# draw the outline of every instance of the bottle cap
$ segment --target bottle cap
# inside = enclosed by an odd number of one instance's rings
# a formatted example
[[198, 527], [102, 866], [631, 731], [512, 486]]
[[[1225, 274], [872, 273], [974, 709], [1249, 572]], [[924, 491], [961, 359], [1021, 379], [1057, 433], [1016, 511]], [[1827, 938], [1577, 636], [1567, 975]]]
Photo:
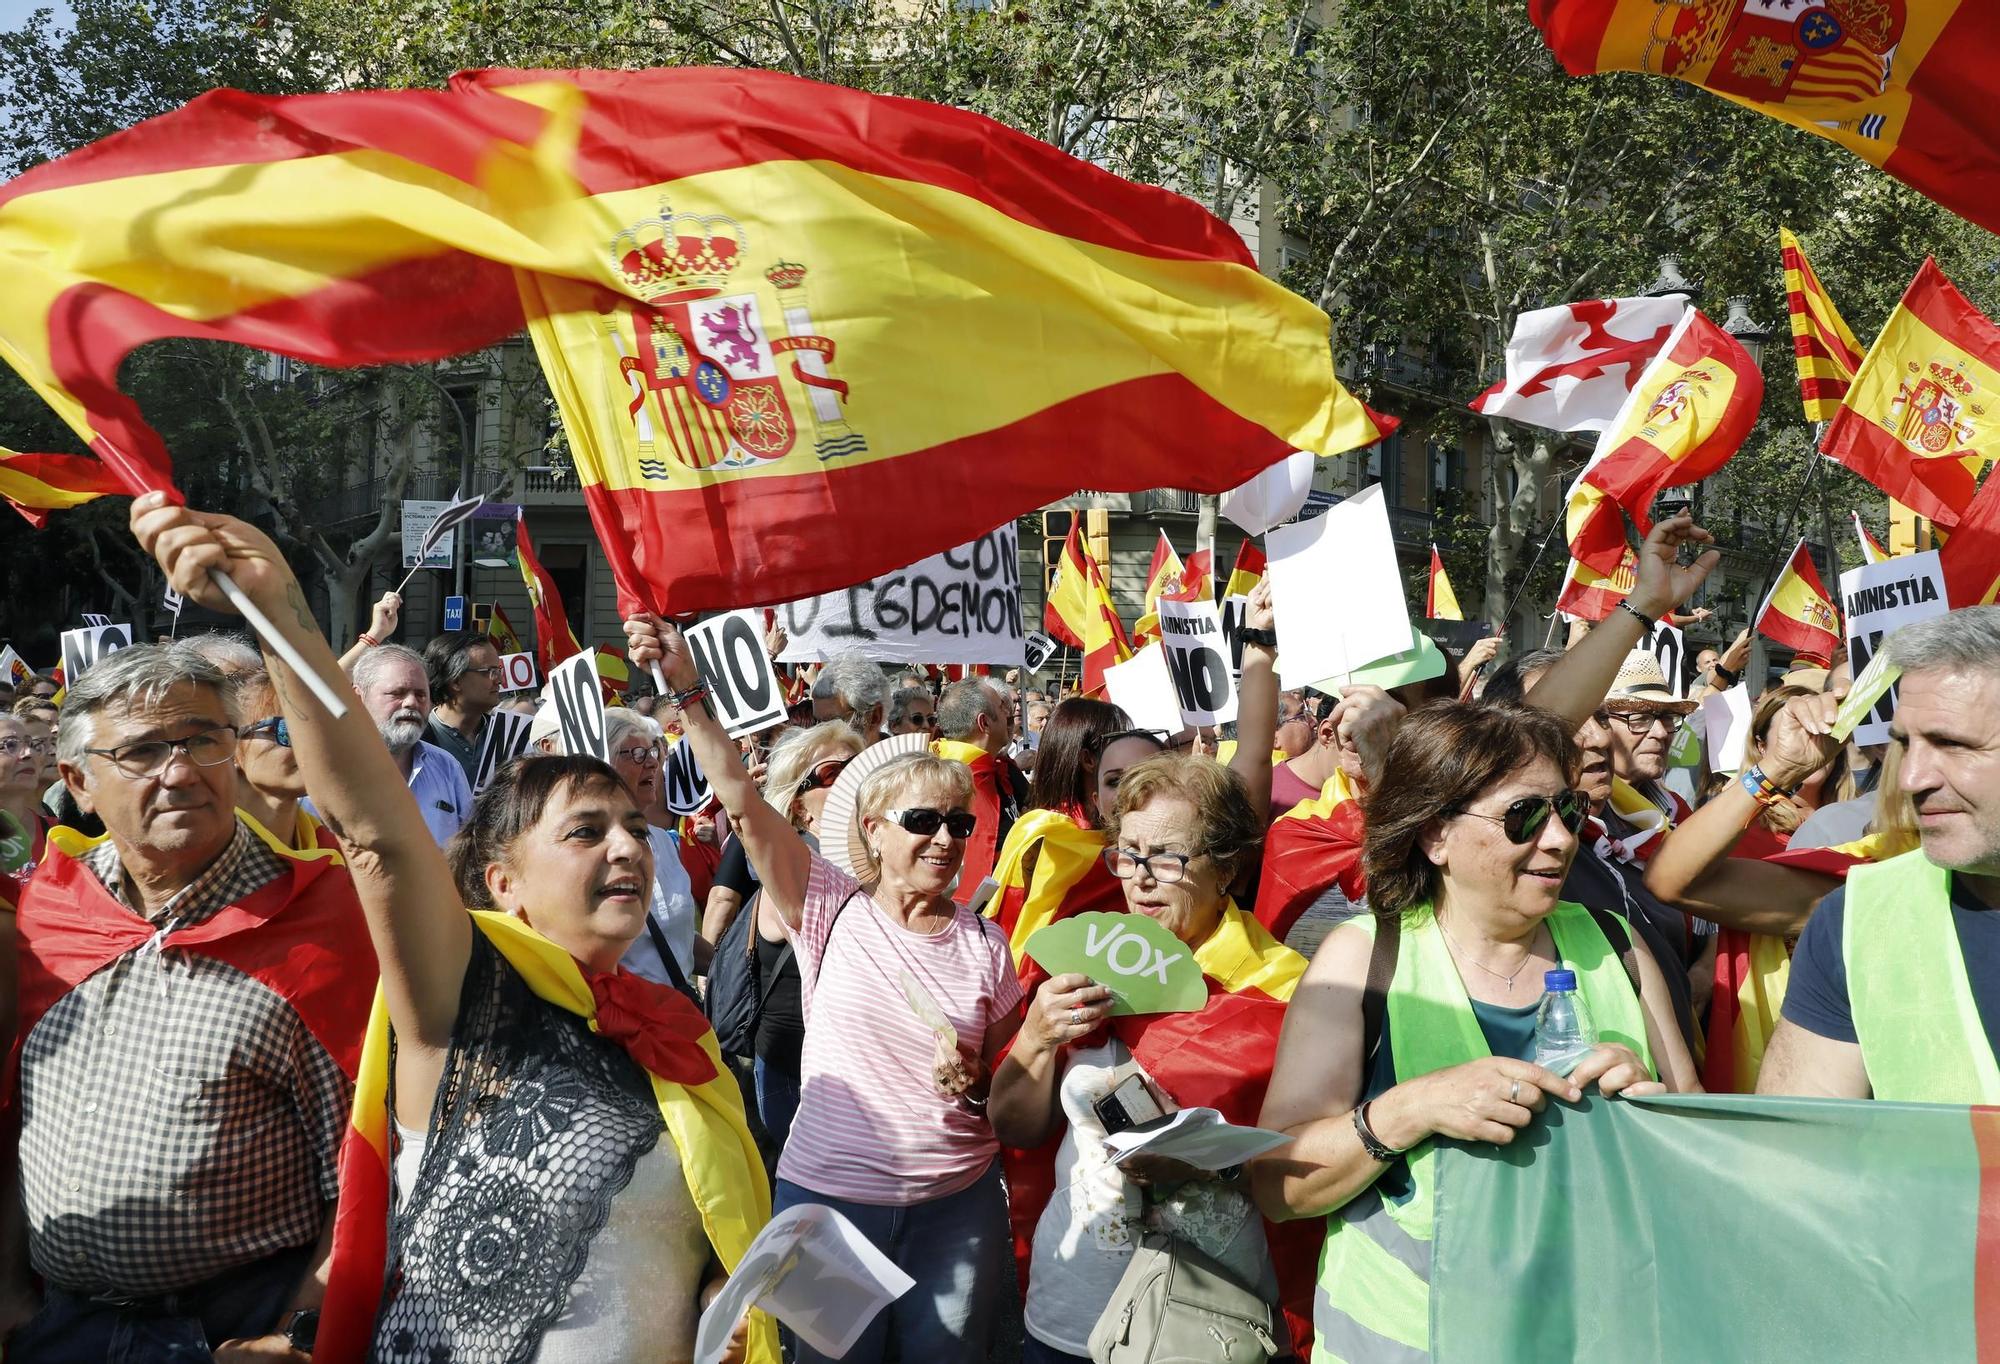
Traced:
[[1577, 987], [1575, 972], [1568, 969], [1556, 969], [1545, 972], [1545, 990], [1550, 992], [1561, 991], [1575, 991]]

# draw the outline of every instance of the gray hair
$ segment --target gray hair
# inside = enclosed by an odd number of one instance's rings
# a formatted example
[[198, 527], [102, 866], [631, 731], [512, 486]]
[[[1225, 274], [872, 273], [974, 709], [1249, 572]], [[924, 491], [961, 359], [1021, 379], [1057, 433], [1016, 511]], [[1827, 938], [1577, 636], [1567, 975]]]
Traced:
[[93, 742], [95, 713], [116, 702], [129, 707], [158, 705], [173, 688], [187, 683], [211, 690], [228, 710], [230, 686], [227, 674], [190, 640], [163, 645], [135, 645], [109, 655], [68, 687], [58, 730], [58, 761], [81, 768], [85, 750]]
[[230, 676], [262, 670], [264, 665], [260, 651], [240, 634], [225, 632], [213, 632], [190, 636], [181, 643], [192, 652], [211, 663], [224, 674]]
[[886, 708], [888, 693], [887, 679], [879, 666], [858, 653], [845, 652], [835, 656], [827, 662], [815, 684], [815, 690], [826, 689], [837, 695], [859, 718], [879, 707]]
[[1001, 703], [985, 679], [974, 677], [953, 683], [942, 692], [937, 709], [938, 734], [953, 740], [965, 740], [975, 732], [978, 719], [983, 715], [998, 716]]
[[626, 742], [629, 737], [636, 734], [644, 743], [656, 743], [661, 735], [649, 719], [638, 712], [625, 707], [606, 707], [605, 712], [607, 749], [614, 752]]
[[1908, 672], [1942, 669], [2000, 672], [2000, 606], [1980, 606], [1959, 609], [1904, 626], [1888, 636], [1884, 645], [1892, 664]]
[[904, 683], [898, 685], [892, 693], [885, 722], [892, 731], [905, 722], [917, 704], [930, 698], [930, 691], [928, 685]]
[[386, 644], [372, 647], [363, 652], [352, 668], [351, 677], [357, 690], [363, 690], [372, 685], [383, 670], [396, 663], [415, 668], [418, 674], [424, 678], [424, 687], [428, 689], [428, 673], [423, 656], [413, 649], [397, 644]]
[[805, 728], [788, 728], [775, 743], [768, 754], [762, 794], [765, 801], [789, 821], [797, 795], [797, 788], [810, 769], [825, 758], [829, 749], [839, 748], [850, 758], [862, 751], [865, 741], [856, 729], [845, 721], [833, 720]]

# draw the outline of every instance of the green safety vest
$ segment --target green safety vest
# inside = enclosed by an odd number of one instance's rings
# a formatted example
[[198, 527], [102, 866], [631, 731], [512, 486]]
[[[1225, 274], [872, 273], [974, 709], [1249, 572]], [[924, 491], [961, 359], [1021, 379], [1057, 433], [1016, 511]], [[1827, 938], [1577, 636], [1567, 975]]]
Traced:
[[1852, 1019], [1875, 1099], [1977, 1105], [2000, 1105], [2000, 1070], [1974, 1000], [1951, 906], [1949, 871], [1932, 864], [1920, 849], [1879, 863], [1852, 867], [1847, 874], [1842, 948]]
[[[1434, 1144], [1427, 1140], [1405, 1154], [1413, 1189], [1406, 1201], [1388, 1200], [1373, 1184], [1329, 1215], [1314, 1302], [1315, 1364], [1425, 1364], [1429, 1357], [1429, 1289], [1435, 1168]], [[1413, 925], [1406, 915], [1395, 971], [1385, 1002], [1395, 1077], [1402, 1081], [1492, 1055], [1437, 923], [1425, 907]], [[1580, 992], [1601, 1040], [1628, 1046], [1653, 1070], [1642, 1007], [1620, 958], [1584, 907], [1563, 901], [1547, 919], [1560, 957], [1577, 974]], [[1373, 931], [1373, 922], [1365, 917], [1355, 920]]]

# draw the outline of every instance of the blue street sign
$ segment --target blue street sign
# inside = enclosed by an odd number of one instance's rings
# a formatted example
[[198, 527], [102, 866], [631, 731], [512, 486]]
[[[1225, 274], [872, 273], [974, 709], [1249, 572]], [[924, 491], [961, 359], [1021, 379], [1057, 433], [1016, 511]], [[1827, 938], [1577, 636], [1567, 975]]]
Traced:
[[453, 595], [446, 597], [443, 610], [443, 622], [442, 627], [444, 632], [455, 632], [463, 629], [465, 624], [466, 597]]

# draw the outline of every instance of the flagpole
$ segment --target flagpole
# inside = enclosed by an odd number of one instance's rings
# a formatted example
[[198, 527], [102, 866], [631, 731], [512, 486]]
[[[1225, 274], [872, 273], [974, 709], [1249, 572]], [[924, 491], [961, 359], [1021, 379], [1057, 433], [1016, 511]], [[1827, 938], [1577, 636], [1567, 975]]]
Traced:
[[[1792, 530], [1798, 514], [1819, 473], [1822, 460], [1819, 444], [1826, 424], [1818, 421], [1814, 425], [1807, 465], [1797, 493], [1784, 521], [1778, 541], [1778, 554], [1788, 561], [1790, 554], [1782, 549], [1783, 540], [1792, 539]], [[1781, 558], [1775, 557], [1768, 562], [1762, 575], [1759, 596], [1760, 600], [1769, 593]]]
[[1526, 590], [1534, 572], [1554, 537], [1556, 530], [1566, 523], [1567, 511], [1567, 506], [1558, 512], [1527, 570], [1499, 625], [1503, 631], [1512, 619], [1513, 614]]
[[252, 627], [266, 645], [272, 649], [305, 684], [333, 719], [338, 720], [346, 714], [348, 706], [332, 686], [311, 667], [297, 650], [277, 629], [267, 616], [233, 580], [227, 573], [219, 569], [211, 569], [209, 575], [211, 580]]

